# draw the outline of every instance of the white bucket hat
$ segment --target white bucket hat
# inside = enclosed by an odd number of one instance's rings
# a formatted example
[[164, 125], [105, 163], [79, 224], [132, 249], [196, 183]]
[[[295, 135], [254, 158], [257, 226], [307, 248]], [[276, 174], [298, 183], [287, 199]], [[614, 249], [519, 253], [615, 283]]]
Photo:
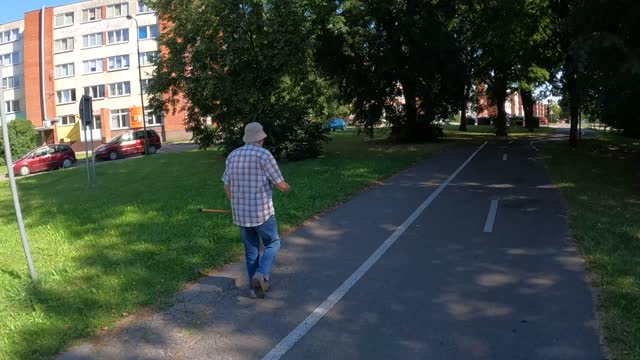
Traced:
[[244, 134], [243, 141], [245, 143], [253, 143], [258, 142], [266, 138], [267, 136], [263, 129], [262, 125], [256, 122], [251, 123], [247, 124], [244, 130]]

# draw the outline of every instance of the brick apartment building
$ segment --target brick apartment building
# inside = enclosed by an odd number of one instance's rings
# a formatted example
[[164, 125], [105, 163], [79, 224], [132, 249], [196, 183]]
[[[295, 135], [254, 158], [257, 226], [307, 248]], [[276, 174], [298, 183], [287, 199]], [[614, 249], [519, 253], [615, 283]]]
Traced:
[[[79, 99], [85, 94], [93, 97], [93, 123], [91, 130], [94, 139], [104, 141], [130, 129], [130, 108], [140, 106], [140, 95], [152, 74], [154, 67], [152, 63], [159, 52], [157, 38], [162, 28], [156, 13], [141, 1], [129, 0], [88, 0], [60, 6], [43, 8], [25, 13], [24, 19], [0, 25], [0, 61], [7, 119], [25, 118], [31, 121], [42, 136], [43, 142], [50, 143], [62, 142], [80, 145], [84, 138], [84, 130], [79, 121]], [[184, 112], [160, 114], [145, 110], [146, 127], [156, 130], [165, 141], [186, 139], [190, 138], [183, 125]], [[138, 66], [141, 66], [143, 82], [139, 81]], [[137, 54], [138, 43], [140, 48], [140, 58]], [[145, 105], [149, 101], [145, 95]], [[128, 14], [135, 19], [128, 19]]]
[[[480, 117], [497, 116], [497, 107], [489, 103], [486, 91], [486, 86], [483, 84], [478, 84], [477, 89], [478, 94], [477, 101], [478, 111], [477, 116]], [[524, 116], [523, 104], [521, 96], [518, 92], [512, 93], [514, 94], [509, 95], [505, 103], [505, 110], [508, 116]], [[538, 101], [534, 102], [533, 111], [533, 116], [540, 117], [545, 116], [545, 106], [543, 102]]]

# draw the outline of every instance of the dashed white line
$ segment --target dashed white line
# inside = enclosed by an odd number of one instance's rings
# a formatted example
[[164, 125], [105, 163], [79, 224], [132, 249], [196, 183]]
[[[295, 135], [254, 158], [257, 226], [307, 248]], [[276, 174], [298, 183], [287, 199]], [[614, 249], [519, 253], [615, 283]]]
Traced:
[[498, 205], [498, 200], [492, 200], [490, 206], [488, 215], [485, 223], [484, 230], [485, 233], [491, 233], [493, 230], [493, 228], [495, 221], [497, 213]]
[[393, 232], [355, 272], [351, 275], [321, 304], [301, 323], [282, 340], [267, 354], [261, 360], [278, 360], [301, 339], [334, 305], [338, 303], [347, 292], [353, 287], [399, 238], [406, 230], [447, 186], [467, 165], [488, 142], [485, 142], [452, 174]]
[[508, 154], [505, 153], [503, 156], [503, 161], [506, 161], [508, 157]]

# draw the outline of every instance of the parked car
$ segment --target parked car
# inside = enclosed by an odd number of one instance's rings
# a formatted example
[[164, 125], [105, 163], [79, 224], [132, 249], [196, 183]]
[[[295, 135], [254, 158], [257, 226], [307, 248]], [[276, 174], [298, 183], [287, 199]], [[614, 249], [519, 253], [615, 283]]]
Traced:
[[541, 125], [548, 126], [549, 123], [547, 118], [545, 117], [540, 117], [539, 120], [539, 124]]
[[32, 150], [21, 158], [13, 162], [13, 169], [14, 173], [24, 176], [34, 173], [62, 168], [69, 168], [77, 161], [75, 153], [68, 144], [52, 144], [50, 145], [44, 145]]
[[345, 130], [347, 125], [343, 118], [333, 118], [325, 124], [326, 128], [332, 131], [339, 130]]
[[[144, 130], [136, 130], [127, 132], [115, 137], [108, 142], [97, 147], [94, 151], [95, 159], [106, 160], [114, 160], [121, 157], [144, 153]], [[152, 154], [156, 153], [161, 147], [161, 141], [160, 137], [155, 130], [147, 130], [147, 136], [149, 144], [149, 153]]]
[[471, 116], [467, 116], [466, 119], [467, 125], [470, 125], [475, 126], [477, 121], [475, 117]]

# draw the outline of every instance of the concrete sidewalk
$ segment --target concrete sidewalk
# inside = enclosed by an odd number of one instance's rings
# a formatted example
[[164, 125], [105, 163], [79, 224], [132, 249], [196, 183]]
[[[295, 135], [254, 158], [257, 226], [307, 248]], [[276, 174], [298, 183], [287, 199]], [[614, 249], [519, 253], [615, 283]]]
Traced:
[[[558, 193], [551, 185], [540, 159], [526, 141], [489, 143], [405, 230], [398, 239], [326, 315], [283, 355], [291, 359], [603, 359], [591, 298], [580, 259], [569, 241], [564, 208]], [[81, 344], [60, 355], [59, 359], [260, 359], [268, 353], [353, 274], [476, 149], [469, 146], [436, 155], [324, 215], [286, 237], [272, 276], [273, 289], [264, 300], [249, 299], [244, 264], [236, 263], [215, 272], [176, 296], [176, 305], [162, 313], [129, 319], [115, 332]], [[489, 212], [493, 200], [497, 202], [495, 218], [487, 232]]]

